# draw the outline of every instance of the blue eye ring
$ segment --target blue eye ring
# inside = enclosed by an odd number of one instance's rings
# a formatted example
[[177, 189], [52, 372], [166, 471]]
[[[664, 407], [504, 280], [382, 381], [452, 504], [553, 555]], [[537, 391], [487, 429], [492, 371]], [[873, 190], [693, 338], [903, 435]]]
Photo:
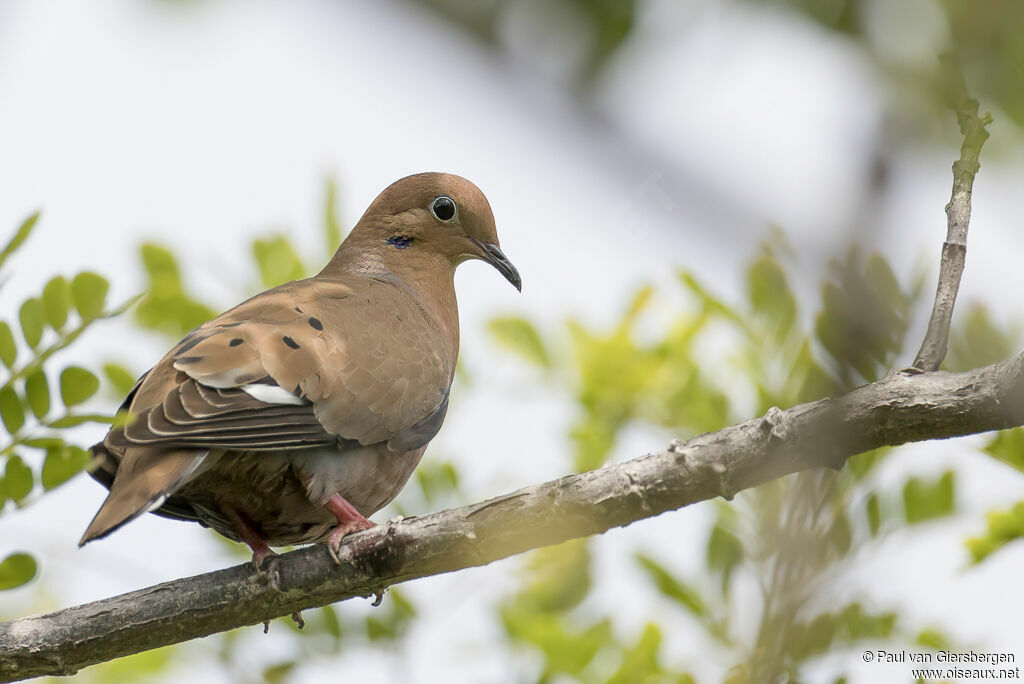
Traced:
[[434, 217], [440, 221], [448, 223], [454, 221], [458, 214], [456, 203], [449, 196], [442, 195], [433, 199], [429, 206], [430, 210]]
[[414, 238], [407, 236], [394, 236], [387, 239], [386, 243], [398, 249], [405, 249], [412, 243]]

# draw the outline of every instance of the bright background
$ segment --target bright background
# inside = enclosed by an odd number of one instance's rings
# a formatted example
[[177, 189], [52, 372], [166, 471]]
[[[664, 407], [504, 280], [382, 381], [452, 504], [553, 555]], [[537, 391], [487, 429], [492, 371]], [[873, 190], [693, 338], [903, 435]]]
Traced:
[[[935, 105], [924, 87], [938, 53], [950, 48], [954, 29], [938, 0], [857, 2], [856, 32], [844, 33], [786, 3], [704, 0], [640, 2], [628, 36], [595, 65], [590, 26], [574, 3], [480, 2], [479, 13], [493, 18], [490, 34], [476, 35], [457, 20], [471, 3], [294, 1], [95, 2], [0, 0], [0, 230], [10, 230], [35, 209], [44, 210], [39, 230], [15, 262], [2, 296], [11, 303], [37, 291], [51, 274], [90, 269], [111, 277], [114, 301], [125, 300], [143, 287], [136, 246], [145, 239], [171, 243], [186, 260], [190, 289], [227, 308], [256, 286], [246, 239], [258, 231], [285, 230], [311, 254], [318, 254], [325, 176], [339, 180], [342, 224], [350, 227], [380, 190], [400, 176], [427, 170], [454, 172], [473, 180], [490, 198], [504, 249], [523, 275], [521, 296], [482, 264], [466, 265], [457, 276], [468, 382], [427, 458], [441, 454], [458, 463], [470, 501], [568, 473], [565, 430], [573, 408], [567, 397], [533, 382], [532, 371], [496, 348], [483, 329], [493, 315], [516, 311], [553, 326], [569, 315], [597, 325], [615, 320], [640, 282], [670, 283], [683, 266], [729, 297], [741, 292], [740, 270], [773, 225], [783, 227], [804, 268], [792, 275], [798, 292], [814, 293], [830, 259], [854, 236], [933, 288], [958, 137], [952, 114]], [[843, 581], [923, 623], [943, 622], [961, 642], [1024, 655], [1019, 626], [1024, 594], [1016, 590], [1024, 550], [1013, 548], [969, 571], [961, 539], [979, 530], [984, 510], [1014, 501], [1023, 480], [973, 452], [963, 440], [913, 446], [890, 468], [892, 477], [956, 465], [961, 475], [956, 522], [906, 540], [896, 534]], [[105, 493], [82, 475], [56, 492], [0, 517], [0, 553], [27, 549], [43, 562], [36, 584], [0, 595], [0, 615], [17, 615], [76, 604], [238, 562], [209, 532], [149, 515], [81, 551], [74, 544]], [[336, 658], [318, 658], [291, 673], [295, 682], [520, 682], [536, 678], [530, 655], [512, 664], [493, 614], [494, 599], [513, 585], [518, 559], [409, 584], [420, 615], [399, 645], [346, 650]], [[996, 115], [978, 179], [961, 302], [984, 301], [1004, 323], [1017, 320], [1024, 283], [1019, 257], [1024, 159], [1015, 110], [982, 91], [982, 108]], [[695, 552], [711, 510], [702, 505], [610, 532], [597, 541], [598, 600], [616, 606], [626, 628], [656, 616], [666, 627], [665, 658], [712, 682], [731, 664], [692, 647], [693, 629], [639, 578], [628, 556], [635, 547], [655, 548], [676, 567], [700, 571]], [[291, 631], [275, 622], [268, 638], [252, 627], [243, 631], [248, 670], [221, 664], [209, 639], [188, 646], [163, 681], [239, 682], [293, 650]], [[117, 321], [93, 330], [69, 359], [119, 358], [141, 371], [166, 351], [166, 341]], [[669, 435], [645, 428], [629, 432], [616, 448], [617, 459], [663, 448]], [[858, 682], [877, 681], [882, 669], [861, 665], [855, 653], [837, 656]], [[918, 340], [928, 311], [920, 310], [909, 338]], [[371, 609], [357, 600], [339, 608], [360, 615]]]

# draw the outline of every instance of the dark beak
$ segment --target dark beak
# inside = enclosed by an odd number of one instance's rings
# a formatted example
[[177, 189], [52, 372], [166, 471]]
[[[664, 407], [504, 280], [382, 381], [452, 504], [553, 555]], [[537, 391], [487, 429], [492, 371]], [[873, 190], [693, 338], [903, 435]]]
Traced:
[[499, 246], [491, 243], [481, 243], [474, 240], [484, 253], [484, 259], [498, 270], [517, 290], [521, 292], [521, 279], [517, 270], [507, 258], [502, 251]]

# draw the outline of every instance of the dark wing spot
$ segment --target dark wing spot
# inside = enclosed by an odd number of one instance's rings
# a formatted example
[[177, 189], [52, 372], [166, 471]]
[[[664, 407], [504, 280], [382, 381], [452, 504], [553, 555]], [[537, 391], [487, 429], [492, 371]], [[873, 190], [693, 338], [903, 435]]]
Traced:
[[289, 336], [284, 336], [282, 339], [284, 343], [288, 346], [293, 349], [299, 349], [300, 345], [296, 342]]
[[242, 344], [245, 341], [241, 338], [234, 338], [230, 340], [229, 345], [231, 347], [235, 347]]
[[202, 361], [204, 357], [200, 356], [185, 356], [181, 357], [178, 357], [174, 360], [178, 363], [183, 364], [189, 364], [196, 363]]
[[313, 328], [319, 331], [323, 331], [323, 326], [322, 322], [318, 319], [314, 317], [310, 317], [308, 321], [309, 325]]
[[297, 312], [301, 314], [304, 312], [298, 307], [294, 307], [296, 312]]
[[186, 338], [187, 342], [186, 342], [178, 349], [177, 354], [182, 354], [188, 351], [194, 347], [198, 344], [207, 338], [204, 336], [198, 336], [192, 337], [190, 334], [191, 339]]

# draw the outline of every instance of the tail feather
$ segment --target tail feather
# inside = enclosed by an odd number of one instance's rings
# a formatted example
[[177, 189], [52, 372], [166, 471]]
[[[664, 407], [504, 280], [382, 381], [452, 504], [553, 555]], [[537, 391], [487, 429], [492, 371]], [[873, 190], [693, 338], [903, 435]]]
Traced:
[[114, 478], [109, 494], [92, 520], [79, 542], [80, 547], [89, 542], [106, 536], [142, 514], [160, 507], [172, 493], [191, 476], [206, 458], [208, 451], [159, 449], [152, 447], [140, 447], [127, 450]]

